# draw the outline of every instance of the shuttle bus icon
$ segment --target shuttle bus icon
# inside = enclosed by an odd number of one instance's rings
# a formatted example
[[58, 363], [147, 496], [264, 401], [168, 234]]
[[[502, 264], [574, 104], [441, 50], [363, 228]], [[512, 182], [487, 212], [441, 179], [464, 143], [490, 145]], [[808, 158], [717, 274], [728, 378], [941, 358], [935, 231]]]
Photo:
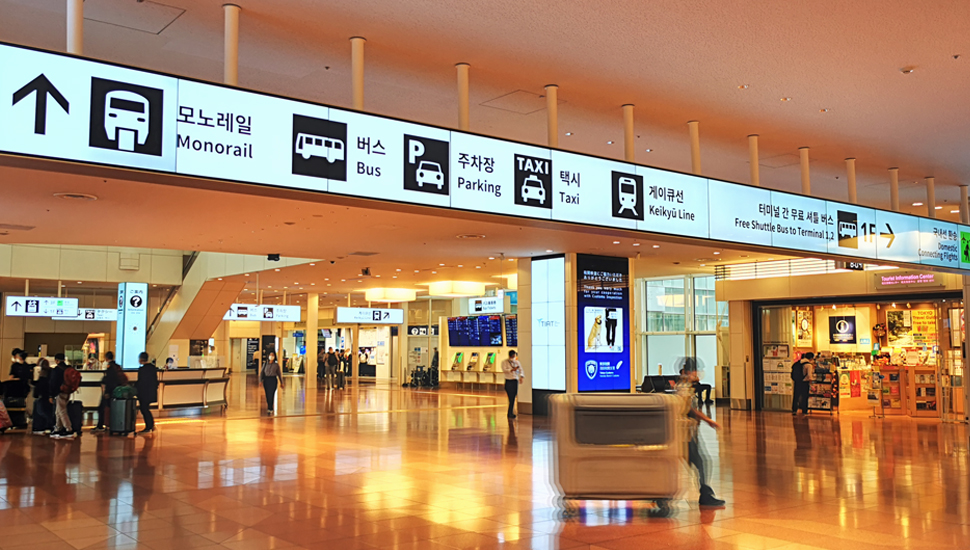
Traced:
[[143, 147], [148, 139], [149, 131], [149, 122], [150, 104], [148, 99], [137, 93], [124, 90], [112, 90], [105, 95], [105, 129], [108, 139], [117, 142], [118, 150], [129, 151], [134, 151], [135, 143]]
[[314, 156], [326, 159], [330, 163], [345, 160], [344, 144], [341, 140], [320, 136], [304, 133], [298, 133], [295, 148], [295, 152], [307, 160]]
[[617, 214], [621, 214], [626, 210], [630, 210], [635, 215], [639, 215], [636, 209], [637, 203], [636, 181], [632, 178], [626, 177], [620, 177], [618, 181], [619, 190], [618, 195], [619, 201], [621, 206]]

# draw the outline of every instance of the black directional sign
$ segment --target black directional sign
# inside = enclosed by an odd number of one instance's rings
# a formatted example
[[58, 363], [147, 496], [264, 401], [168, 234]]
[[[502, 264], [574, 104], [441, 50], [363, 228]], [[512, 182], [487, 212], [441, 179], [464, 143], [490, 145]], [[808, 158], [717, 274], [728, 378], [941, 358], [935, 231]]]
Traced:
[[15, 105], [32, 93], [36, 93], [35, 104], [35, 110], [34, 133], [46, 135], [47, 101], [48, 95], [53, 98], [62, 109], [69, 114], [69, 102], [43, 73], [35, 78], [16, 91], [13, 95], [13, 104]]

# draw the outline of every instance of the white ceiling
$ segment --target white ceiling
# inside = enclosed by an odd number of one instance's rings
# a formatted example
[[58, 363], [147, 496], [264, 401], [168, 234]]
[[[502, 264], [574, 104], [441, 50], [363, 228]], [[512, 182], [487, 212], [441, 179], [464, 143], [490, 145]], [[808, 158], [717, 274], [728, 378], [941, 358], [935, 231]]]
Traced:
[[[938, 201], [958, 202], [957, 184], [970, 181], [970, 157], [965, 152], [970, 104], [970, 4], [964, 0], [935, 0], [931, 4], [901, 0], [818, 0], [810, 2], [635, 0], [467, 0], [460, 2], [425, 0], [236, 0], [241, 7], [240, 84], [245, 87], [343, 106], [350, 105], [349, 36], [366, 36], [366, 108], [375, 112], [445, 126], [456, 125], [455, 62], [471, 63], [472, 130], [535, 143], [545, 142], [545, 110], [524, 114], [480, 105], [518, 89], [540, 95], [546, 83], [560, 84], [560, 131], [575, 133], [559, 142], [566, 149], [613, 157], [622, 156], [621, 104], [637, 104], [637, 161], [683, 171], [690, 169], [686, 121], [700, 120], [704, 171], [710, 177], [747, 182], [747, 134], [761, 134], [762, 184], [783, 190], [800, 190], [796, 148], [811, 146], [813, 193], [826, 198], [845, 199], [844, 157], [858, 157], [860, 203], [888, 208], [888, 166], [900, 166], [904, 205], [926, 198], [920, 178], [935, 175]], [[89, 56], [207, 80], [222, 79], [222, 0], [167, 0], [160, 2], [125, 0], [86, 0], [85, 53]], [[65, 0], [0, 0], [0, 40], [63, 51], [65, 31]], [[909, 65], [916, 69], [906, 76], [898, 70]], [[914, 214], [926, 209], [906, 207]]]

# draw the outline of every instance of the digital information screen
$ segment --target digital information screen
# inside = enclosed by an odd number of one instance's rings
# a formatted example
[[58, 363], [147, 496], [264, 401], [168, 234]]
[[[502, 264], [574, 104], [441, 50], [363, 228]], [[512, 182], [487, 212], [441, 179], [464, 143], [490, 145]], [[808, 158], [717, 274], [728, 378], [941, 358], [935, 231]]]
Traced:
[[505, 325], [506, 345], [510, 347], [515, 347], [518, 345], [517, 338], [517, 315], [509, 315], [505, 317]]
[[604, 257], [578, 254], [577, 259], [577, 302], [579, 334], [578, 351], [578, 388], [579, 392], [604, 391], [629, 391], [631, 383], [630, 373], [629, 300], [629, 266], [627, 258]]
[[454, 347], [502, 347], [502, 316], [494, 316], [474, 316], [452, 317], [448, 319], [449, 346]]

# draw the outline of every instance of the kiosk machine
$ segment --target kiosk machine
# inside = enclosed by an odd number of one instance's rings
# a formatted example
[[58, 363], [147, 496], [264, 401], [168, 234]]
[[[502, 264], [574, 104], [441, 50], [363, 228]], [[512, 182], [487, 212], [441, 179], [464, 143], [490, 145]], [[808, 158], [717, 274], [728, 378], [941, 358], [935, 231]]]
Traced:
[[480, 361], [480, 356], [478, 352], [472, 352], [469, 361], [468, 365], [466, 370], [470, 371], [474, 370], [478, 367], [479, 359]]
[[455, 371], [460, 370], [463, 362], [463, 352], [456, 352], [454, 360], [452, 366], [452, 370]]

